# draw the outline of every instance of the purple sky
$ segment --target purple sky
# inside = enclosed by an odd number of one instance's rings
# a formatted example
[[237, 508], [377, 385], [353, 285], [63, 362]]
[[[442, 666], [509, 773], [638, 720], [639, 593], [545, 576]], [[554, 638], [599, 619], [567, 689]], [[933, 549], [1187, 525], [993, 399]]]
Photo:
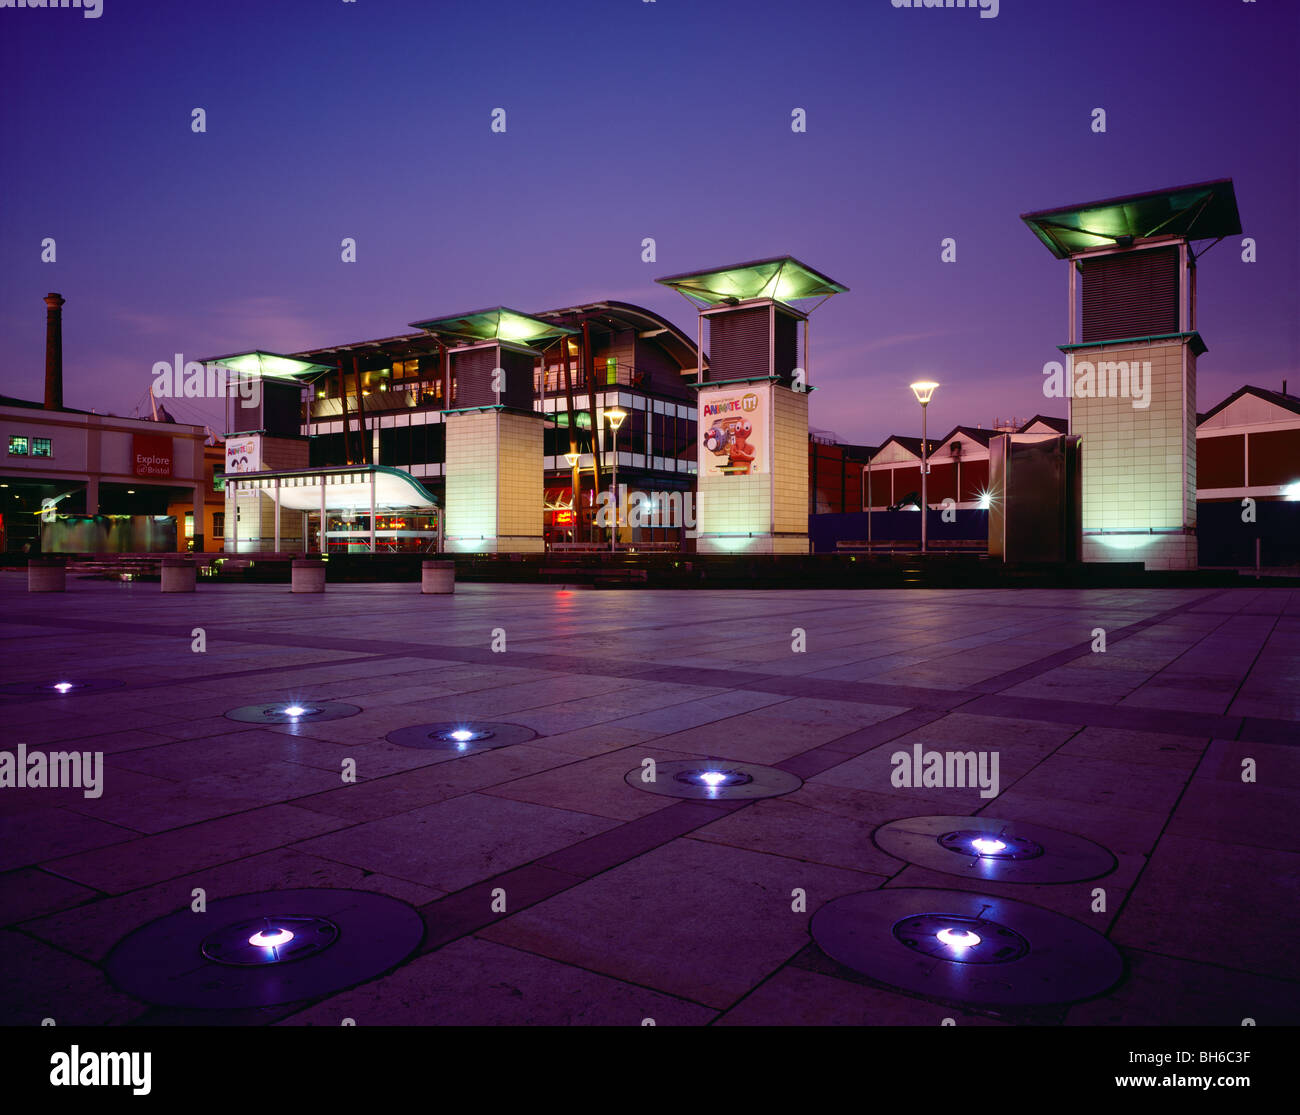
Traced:
[[[130, 414], [148, 390], [153, 362], [255, 348], [285, 351], [405, 332], [410, 321], [503, 303], [529, 312], [608, 297], [655, 308], [695, 335], [691, 309], [653, 277], [788, 252], [851, 287], [814, 314], [812, 425], [862, 443], [920, 431], [908, 381], [927, 375], [943, 383], [931, 407], [931, 430], [1065, 409], [1042, 395], [1042, 368], [1065, 339], [1066, 271], [1017, 218], [1021, 212], [1222, 177], [1234, 178], [1245, 233], [1258, 239], [1258, 263], [1243, 264], [1239, 242], [1219, 243], [1200, 266], [1201, 411], [1245, 382], [1300, 391], [1298, 170], [1300, 5], [1278, 0], [1002, 0], [996, 19], [967, 10], [895, 10], [889, 0], [656, 0], [496, 0], [492, 3], [287, 0], [209, 4], [104, 0], [100, 19], [72, 10], [0, 10], [0, 151], [5, 169], [0, 219], [0, 392], [35, 399], [42, 394], [45, 292], [65, 294], [66, 404]], [[172, 408], [178, 419], [219, 422], [220, 405], [186, 400]], [[940, 240], [957, 238], [958, 263], [940, 263]], [[341, 238], [357, 238], [358, 263], [340, 262]], [[42, 238], [57, 239], [57, 263], [40, 262]], [[1092, 108], [1108, 111], [1107, 134], [1090, 131]], [[507, 109], [507, 133], [489, 131], [493, 108]], [[792, 108], [807, 110], [807, 134], [790, 131]], [[658, 261], [641, 262], [642, 238], [657, 239]], [[194, 107], [207, 110], [207, 134], [190, 131]]]

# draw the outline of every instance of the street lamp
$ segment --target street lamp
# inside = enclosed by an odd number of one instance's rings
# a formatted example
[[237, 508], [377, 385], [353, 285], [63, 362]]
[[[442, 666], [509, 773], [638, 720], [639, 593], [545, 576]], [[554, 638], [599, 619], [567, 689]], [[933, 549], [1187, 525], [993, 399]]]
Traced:
[[909, 385], [922, 409], [921, 472], [921, 552], [926, 553], [928, 540], [927, 529], [928, 510], [927, 489], [927, 475], [928, 471], [927, 450], [926, 411], [934, 392], [940, 384], [932, 381], [918, 381]]
[[580, 532], [581, 522], [579, 486], [580, 477], [579, 468], [580, 454], [576, 452], [567, 452], [564, 456], [571, 469], [571, 484], [574, 519], [572, 533], [573, 540], [577, 542]]
[[614, 522], [611, 532], [611, 551], [616, 551], [617, 531], [619, 520], [618, 487], [617, 472], [618, 468], [617, 447], [617, 433], [628, 413], [616, 406], [603, 412], [613, 431], [613, 448], [612, 457], [613, 461], [612, 476], [614, 511]]

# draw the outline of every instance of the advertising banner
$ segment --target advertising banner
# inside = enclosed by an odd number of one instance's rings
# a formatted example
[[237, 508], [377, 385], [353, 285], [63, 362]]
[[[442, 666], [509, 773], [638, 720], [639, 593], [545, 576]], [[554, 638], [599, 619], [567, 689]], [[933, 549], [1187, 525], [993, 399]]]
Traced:
[[745, 475], [769, 472], [769, 447], [767, 443], [767, 414], [761, 395], [744, 387], [701, 392], [699, 399], [698, 431], [700, 440], [698, 456], [700, 474], [711, 476]]
[[228, 437], [225, 442], [226, 456], [225, 473], [228, 475], [261, 471], [260, 454], [260, 438], [255, 436], [243, 436], [241, 437]]
[[132, 434], [132, 450], [133, 476], [149, 478], [168, 478], [172, 476], [173, 466], [173, 438], [163, 435], [141, 434]]

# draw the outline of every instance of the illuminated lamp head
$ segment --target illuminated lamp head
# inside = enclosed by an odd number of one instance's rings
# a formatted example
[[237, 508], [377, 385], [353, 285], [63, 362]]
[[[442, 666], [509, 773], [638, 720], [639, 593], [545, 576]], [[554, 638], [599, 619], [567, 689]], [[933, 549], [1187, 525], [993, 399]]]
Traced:
[[308, 710], [306, 708], [296, 705], [291, 705], [283, 709], [284, 714], [294, 718], [300, 717], [306, 714]]
[[945, 945], [957, 949], [965, 949], [979, 944], [982, 938], [972, 931], [965, 931], [946, 928], [940, 930], [936, 935], [938, 940]]

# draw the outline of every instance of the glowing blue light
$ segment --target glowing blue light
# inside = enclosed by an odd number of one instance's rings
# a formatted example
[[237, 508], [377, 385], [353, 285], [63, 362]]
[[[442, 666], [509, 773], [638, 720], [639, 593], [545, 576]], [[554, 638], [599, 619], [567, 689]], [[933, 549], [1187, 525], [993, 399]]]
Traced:
[[456, 730], [450, 733], [452, 739], [462, 744], [474, 739], [475, 733], [468, 730], [460, 729], [462, 730]]
[[291, 717], [296, 718], [306, 714], [308, 710], [300, 706], [295, 705], [287, 707], [283, 710], [285, 714]]
[[699, 780], [711, 788], [719, 786], [725, 783], [727, 779], [726, 773], [709, 771], [710, 772], [703, 772], [698, 776]]
[[1003, 841], [992, 838], [976, 838], [971, 841], [972, 847], [978, 852], [982, 854], [993, 854], [1001, 851], [1005, 849], [1006, 845]]
[[286, 929], [261, 930], [248, 939], [250, 945], [257, 947], [272, 948], [286, 944], [293, 939], [294, 934]]
[[72, 683], [64, 681], [55, 684], [53, 688], [61, 693], [66, 693], [74, 687]]
[[936, 936], [940, 942], [950, 947], [961, 949], [972, 947], [979, 944], [981, 940], [978, 934], [970, 931], [962, 931], [946, 928], [939, 931]]

